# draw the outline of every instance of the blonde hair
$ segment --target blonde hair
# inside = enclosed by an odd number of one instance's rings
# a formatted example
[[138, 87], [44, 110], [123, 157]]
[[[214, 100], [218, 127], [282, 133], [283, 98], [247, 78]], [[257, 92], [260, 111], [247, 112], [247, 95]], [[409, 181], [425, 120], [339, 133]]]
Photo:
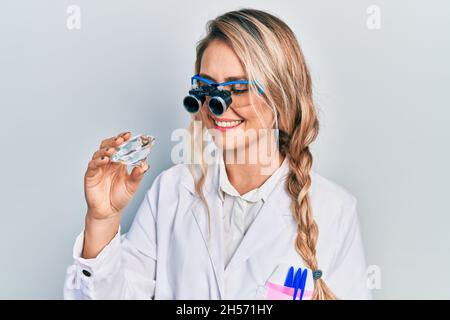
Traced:
[[[286, 189], [292, 200], [291, 210], [298, 225], [296, 241], [296, 249], [309, 269], [315, 271], [319, 268], [316, 253], [316, 247], [319, 234], [318, 226], [314, 219], [310, 197], [308, 192], [311, 186], [312, 155], [308, 146], [317, 138], [319, 124], [313, 100], [311, 78], [300, 46], [292, 30], [281, 20], [273, 15], [263, 11], [251, 9], [240, 9], [242, 10], [228, 12], [208, 22], [206, 35], [197, 45], [196, 53], [195, 72], [199, 74], [203, 53], [212, 40], [221, 40], [231, 47], [242, 63], [247, 73], [248, 79], [262, 83], [265, 89], [264, 100], [276, 111], [275, 122], [279, 131], [278, 146], [280, 153], [288, 158], [289, 174], [286, 183]], [[207, 166], [201, 161], [198, 171], [193, 170], [196, 191], [208, 208], [202, 189], [207, 173]], [[322, 278], [314, 280], [314, 290], [313, 299], [336, 299]], [[191, 146], [198, 155], [204, 148], [197, 133], [192, 135], [194, 142]], [[192, 120], [198, 120], [201, 115], [194, 115]], [[202, 123], [202, 132], [206, 129]], [[198, 158], [202, 161], [203, 155]]]

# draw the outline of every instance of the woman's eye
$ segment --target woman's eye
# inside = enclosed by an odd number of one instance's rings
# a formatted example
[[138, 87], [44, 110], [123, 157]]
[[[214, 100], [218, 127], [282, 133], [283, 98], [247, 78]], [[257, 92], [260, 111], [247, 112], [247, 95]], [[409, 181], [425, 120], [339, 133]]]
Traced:
[[248, 85], [246, 84], [236, 84], [238, 85], [233, 85], [231, 89], [231, 92], [236, 94], [243, 93], [247, 91], [248, 91]]

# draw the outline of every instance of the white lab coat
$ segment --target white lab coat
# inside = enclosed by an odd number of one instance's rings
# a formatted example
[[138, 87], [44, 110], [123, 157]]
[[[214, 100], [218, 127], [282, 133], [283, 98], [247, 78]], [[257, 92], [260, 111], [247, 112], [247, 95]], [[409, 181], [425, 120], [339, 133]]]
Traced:
[[[290, 208], [291, 200], [285, 189], [284, 179], [277, 185], [256, 217], [228, 265], [224, 267], [224, 253], [221, 203], [218, 192], [218, 165], [211, 166], [205, 184], [205, 195], [211, 211], [211, 236], [208, 241], [208, 214], [200, 199], [196, 196], [193, 179], [186, 164], [178, 164], [164, 171], [156, 178], [141, 204], [129, 232], [121, 236], [120, 231], [95, 259], [80, 259], [83, 242], [83, 231], [78, 237], [73, 249], [74, 263], [68, 268], [64, 289], [64, 298], [69, 299], [262, 299], [274, 297], [270, 293], [272, 284], [283, 285], [285, 277], [290, 266], [306, 268], [294, 245], [297, 225], [292, 216]], [[366, 267], [356, 210], [356, 199], [342, 187], [312, 171], [311, 175], [312, 181], [310, 192], [314, 217], [319, 227], [319, 237], [317, 247], [318, 266], [323, 272], [323, 278], [334, 293], [341, 299], [370, 299], [371, 295], [366, 284]], [[312, 272], [308, 268], [308, 277], [306, 283], [306, 293], [311, 292], [313, 288]]]

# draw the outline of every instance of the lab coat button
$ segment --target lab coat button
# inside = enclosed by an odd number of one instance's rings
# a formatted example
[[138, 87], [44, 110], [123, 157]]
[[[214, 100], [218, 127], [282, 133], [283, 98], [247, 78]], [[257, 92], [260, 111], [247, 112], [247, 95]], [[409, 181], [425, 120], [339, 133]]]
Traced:
[[82, 270], [82, 272], [86, 277], [90, 277], [91, 275], [91, 273], [90, 272], [86, 270]]

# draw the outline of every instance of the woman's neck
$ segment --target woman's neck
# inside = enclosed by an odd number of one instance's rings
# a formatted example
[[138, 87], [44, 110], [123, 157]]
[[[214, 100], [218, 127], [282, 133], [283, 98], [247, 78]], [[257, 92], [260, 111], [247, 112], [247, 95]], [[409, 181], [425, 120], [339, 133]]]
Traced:
[[224, 158], [225, 166], [228, 178], [230, 182], [239, 194], [242, 195], [261, 186], [281, 165], [284, 159], [280, 152], [276, 150], [273, 156], [269, 159], [268, 163], [248, 163], [246, 160], [246, 163], [227, 163], [225, 153]]

